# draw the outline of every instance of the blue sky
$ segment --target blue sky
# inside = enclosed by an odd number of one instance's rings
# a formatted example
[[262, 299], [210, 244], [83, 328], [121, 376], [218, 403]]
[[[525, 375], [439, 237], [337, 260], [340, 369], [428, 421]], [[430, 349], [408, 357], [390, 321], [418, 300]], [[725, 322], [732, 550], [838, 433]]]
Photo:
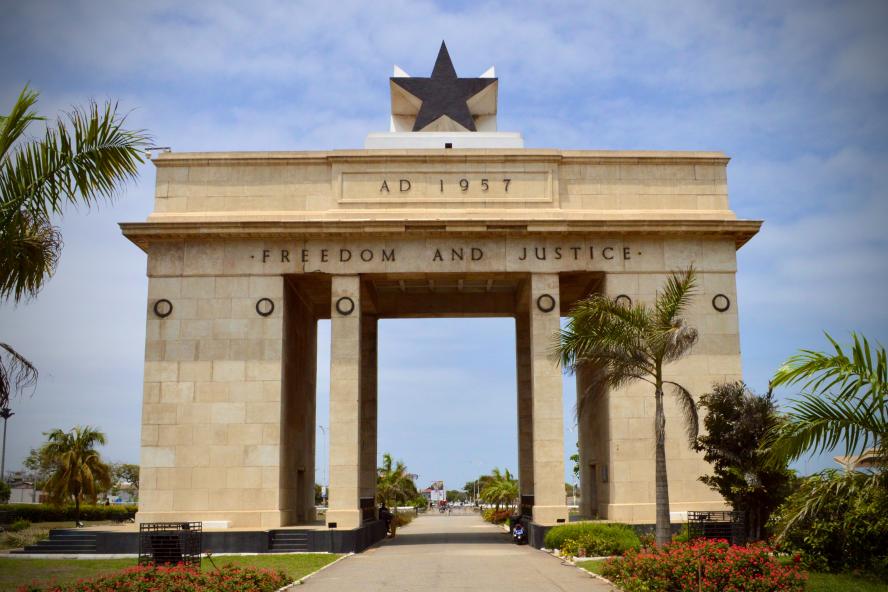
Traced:
[[[255, 2], [33, 2], [9, 4], [0, 25], [0, 110], [5, 111], [26, 82], [41, 92], [41, 111], [49, 115], [91, 99], [117, 98], [133, 126], [150, 129], [159, 144], [180, 151], [361, 148], [366, 133], [388, 129], [388, 77], [395, 62], [413, 75], [429, 75], [441, 38], [446, 40], [458, 73], [471, 77], [495, 64], [500, 81], [499, 129], [523, 132], [528, 147], [721, 150], [729, 155], [730, 204], [740, 217], [766, 220], [761, 233], [739, 252], [738, 282], [744, 374], [751, 387], [762, 391], [777, 365], [801, 347], [823, 348], [825, 329], [843, 340], [852, 329], [886, 342], [888, 278], [888, 141], [888, 71], [883, 64], [888, 51], [888, 4], [881, 2], [419, 2]], [[109, 434], [108, 458], [137, 461], [146, 293], [145, 255], [120, 235], [116, 222], [144, 220], [151, 208], [155, 170], [148, 164], [115, 203], [89, 212], [70, 210], [60, 222], [66, 244], [57, 275], [34, 302], [0, 307], [0, 340], [11, 343], [40, 367], [41, 379], [35, 395], [15, 402], [16, 415], [9, 423], [7, 466], [15, 468], [47, 429], [91, 422]], [[494, 465], [515, 468], [513, 328], [506, 320], [384, 322], [380, 330], [380, 447], [405, 460], [422, 482], [441, 478], [456, 486]], [[566, 443], [570, 454], [573, 384], [565, 380]], [[327, 364], [328, 328], [321, 326], [319, 366]], [[830, 464], [824, 457], [798, 464], [803, 471]], [[326, 375], [320, 372], [320, 400], [326, 401]], [[323, 403], [318, 423], [327, 421]]]

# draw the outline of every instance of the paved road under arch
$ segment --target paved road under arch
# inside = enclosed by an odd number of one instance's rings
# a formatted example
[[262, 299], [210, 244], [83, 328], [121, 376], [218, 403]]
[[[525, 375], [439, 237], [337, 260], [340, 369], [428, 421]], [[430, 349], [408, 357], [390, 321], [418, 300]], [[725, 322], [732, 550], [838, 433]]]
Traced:
[[558, 559], [527, 546], [515, 546], [501, 529], [484, 522], [476, 515], [434, 515], [421, 516], [399, 531], [395, 539], [384, 541], [363, 553], [345, 559], [309, 579], [301, 588], [308, 592], [383, 591], [452, 591], [469, 590], [523, 592], [573, 591], [596, 592], [611, 592], [613, 588], [568, 564], [564, 564]]

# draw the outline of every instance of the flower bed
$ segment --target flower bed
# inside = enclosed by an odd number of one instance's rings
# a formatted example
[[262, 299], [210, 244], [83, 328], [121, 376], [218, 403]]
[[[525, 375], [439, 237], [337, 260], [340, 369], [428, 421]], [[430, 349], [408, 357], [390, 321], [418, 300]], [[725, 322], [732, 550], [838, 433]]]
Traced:
[[145, 591], [158, 592], [273, 592], [291, 582], [284, 571], [224, 566], [218, 570], [210, 570], [202, 571], [182, 566], [175, 567], [137, 567], [129, 568], [113, 574], [68, 585], [44, 587], [26, 586], [19, 588], [19, 592], [141, 592]]
[[778, 591], [797, 592], [804, 590], [806, 575], [800, 572], [796, 564], [782, 565], [772, 557], [770, 549], [763, 545], [731, 546], [725, 541], [698, 540], [692, 543], [676, 543], [651, 551], [628, 551], [624, 557], [608, 560], [603, 567], [602, 575], [619, 585], [624, 592], [774, 592]]

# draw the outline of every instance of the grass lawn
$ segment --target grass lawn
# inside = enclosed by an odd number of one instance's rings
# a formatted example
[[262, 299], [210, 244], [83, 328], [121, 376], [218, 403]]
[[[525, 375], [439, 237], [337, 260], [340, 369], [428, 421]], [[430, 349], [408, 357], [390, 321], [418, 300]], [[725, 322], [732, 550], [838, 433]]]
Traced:
[[[134, 566], [137, 562], [135, 558], [104, 560], [8, 559], [0, 557], [0, 590], [14, 590], [21, 585], [37, 582], [42, 584], [74, 582], [82, 578], [92, 578], [124, 568]], [[328, 554], [312, 554], [280, 555], [269, 554], [265, 555], [213, 557], [213, 561], [218, 566], [229, 564], [281, 570], [286, 572], [294, 581], [334, 561], [340, 555]], [[202, 569], [214, 569], [205, 558], [202, 562]]]
[[585, 561], [576, 561], [576, 565], [594, 574], [601, 575], [601, 570], [605, 561], [599, 560], [587, 560]]
[[[806, 588], [806, 592], [845, 592], [851, 590], [855, 592], [888, 592], [888, 583], [883, 582], [867, 577], [848, 574], [831, 574], [811, 572]], [[604, 562], [600, 560], [589, 560], [587, 561], [578, 561], [576, 565], [599, 576]]]
[[883, 582], [870, 578], [846, 574], [831, 574], [811, 572], [809, 575], [809, 580], [805, 590], [812, 592], [842, 592], [852, 590], [856, 592], [884, 592], [888, 591], [888, 583]]

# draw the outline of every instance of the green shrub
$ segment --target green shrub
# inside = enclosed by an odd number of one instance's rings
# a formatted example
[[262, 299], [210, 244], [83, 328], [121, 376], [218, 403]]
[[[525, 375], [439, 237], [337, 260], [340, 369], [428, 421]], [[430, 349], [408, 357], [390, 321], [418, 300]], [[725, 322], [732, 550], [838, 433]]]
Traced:
[[[19, 520], [26, 520], [32, 523], [74, 521], [74, 506], [56, 506], [45, 504], [2, 504], [0, 508], [0, 512], [9, 512], [7, 519], [11, 522]], [[122, 522], [134, 517], [138, 507], [134, 505], [112, 506], [100, 506], [82, 505], [80, 509], [80, 519], [86, 521], [118, 521]]]
[[570, 539], [580, 547], [585, 548], [588, 556], [621, 555], [631, 549], [638, 549], [641, 545], [640, 540], [634, 529], [627, 525], [615, 523], [587, 522], [580, 522], [552, 527], [546, 534], [544, 541], [544, 547], [551, 549], [563, 549], [564, 542]]
[[[779, 536], [778, 550], [800, 554], [806, 567], [815, 571], [839, 572], [857, 570], [871, 571], [884, 577], [888, 575], [888, 489], [882, 484], [871, 487], [862, 486], [866, 478], [863, 474], [846, 475], [833, 472], [825, 472], [805, 479], [800, 489], [791, 495], [773, 515], [769, 524]], [[841, 491], [840, 495], [816, 495], [817, 491], [831, 486], [832, 491]], [[793, 520], [805, 507], [811, 511], [797, 520]]]
[[27, 520], [20, 519], [15, 521], [9, 526], [7, 530], [11, 532], [18, 532], [26, 529], [31, 526], [31, 522]]
[[4, 504], [8, 502], [10, 498], [11, 494], [11, 487], [4, 481], [0, 480], [0, 504]]

